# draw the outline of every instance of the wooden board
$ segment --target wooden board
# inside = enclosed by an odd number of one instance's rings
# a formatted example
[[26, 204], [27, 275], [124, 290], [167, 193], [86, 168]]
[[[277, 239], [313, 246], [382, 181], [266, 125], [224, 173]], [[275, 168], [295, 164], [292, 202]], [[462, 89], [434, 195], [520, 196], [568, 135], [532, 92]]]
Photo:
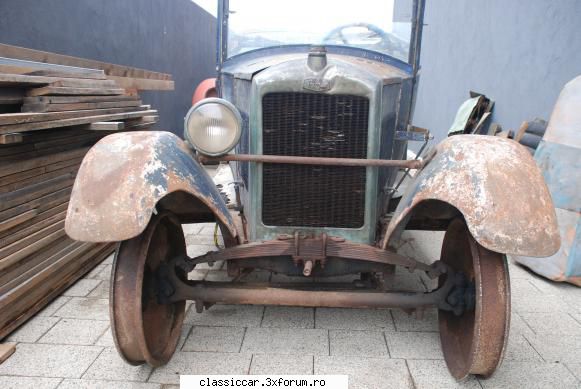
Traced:
[[83, 242], [72, 242], [68, 237], [64, 237], [39, 251], [34, 253], [18, 262], [13, 266], [6, 269], [0, 272], [0, 294], [8, 291], [29, 278], [33, 277], [35, 273], [41, 270], [50, 264], [49, 260], [56, 254], [66, 250], [70, 250], [76, 246], [80, 246]]
[[0, 294], [7, 293], [16, 288], [27, 280], [34, 277], [37, 273], [41, 272], [48, 267], [59, 261], [62, 257], [86, 244], [82, 242], [76, 242], [67, 237], [64, 237], [59, 240], [28, 257], [24, 258], [9, 269], [0, 273]]
[[19, 191], [36, 183], [45, 181], [61, 176], [68, 174], [75, 176], [79, 168], [79, 163], [67, 167], [25, 179], [20, 180], [6, 185], [0, 186], [0, 195], [11, 192]]
[[32, 218], [7, 230], [0, 232], [0, 248], [8, 245], [55, 222], [53, 218], [60, 214], [64, 216], [68, 209], [68, 201], [63, 202], [63, 203], [42, 211], [38, 209], [32, 209], [37, 214]]
[[8, 175], [0, 178], [0, 187], [3, 187], [27, 180], [36, 177], [73, 166], [79, 166], [81, 162], [84, 155], [70, 159], [47, 164], [49, 165], [42, 166], [27, 170]]
[[27, 104], [23, 105], [21, 111], [24, 112], [55, 112], [70, 111], [89, 110], [113, 108], [132, 107], [139, 107], [143, 103], [139, 100], [128, 100], [126, 101], [107, 102], [91, 103], [82, 103], [60, 104]]
[[22, 144], [16, 144], [0, 146], [0, 160], [7, 156], [24, 153], [24, 152], [52, 148], [59, 145], [71, 144], [86, 137], [95, 137], [96, 134], [88, 130], [81, 130], [74, 128], [68, 127], [60, 129], [55, 129], [51, 131], [44, 131], [19, 133], [23, 138]]
[[[14, 144], [4, 145], [0, 146], [0, 160], [3, 159], [2, 157], [24, 152], [34, 150], [34, 144], [23, 143], [21, 144]], [[27, 134], [18, 134], [20, 135], [24, 138]]]
[[98, 80], [108, 80], [107, 76], [102, 71], [90, 69], [83, 69], [88, 71], [84, 73], [71, 73], [58, 71], [44, 70], [33, 71], [22, 73], [23, 75], [36, 76], [48, 77], [69, 78], [81, 79]]
[[[21, 133], [24, 139], [25, 144], [21, 145], [14, 145], [10, 146], [0, 147], [0, 156], [3, 155], [2, 151], [12, 149], [33, 146], [33, 142], [34, 143], [45, 140], [56, 140], [68, 137], [74, 135], [80, 135], [84, 132], [79, 132], [74, 129], [70, 128], [63, 128], [61, 129], [56, 129], [52, 131], [42, 132]], [[89, 133], [88, 131], [83, 133]]]
[[120, 95], [118, 96], [48, 96], [26, 97], [24, 99], [24, 104], [62, 104], [85, 103], [114, 102], [117, 101], [126, 101], [139, 100], [139, 96], [129, 95]]
[[[21, 74], [15, 74], [8, 69], [0, 67], [0, 74], [5, 75], [21, 76], [17, 77], [7, 78], [6, 80], [0, 79], [0, 86], [39, 86], [48, 85], [64, 87], [73, 87], [78, 88], [87, 87], [112, 87], [123, 88], [129, 90], [151, 90], [166, 91], [175, 89], [175, 83], [171, 80], [156, 80], [108, 76], [103, 79], [95, 79], [89, 75], [84, 77], [82, 75], [77, 76], [70, 74], [68, 75], [60, 73], [40, 72]], [[28, 79], [23, 77], [35, 77]]]
[[59, 95], [90, 95], [88, 96], [97, 95], [121, 95], [125, 94], [125, 89], [110, 88], [112, 89], [102, 88], [86, 88], [64, 87], [58, 87], [48, 86], [46, 87], [38, 88], [27, 91], [27, 96]]
[[31, 210], [20, 214], [7, 220], [0, 221], [0, 233], [6, 230], [11, 229], [33, 218], [38, 214], [38, 210]]
[[2, 134], [4, 135], [0, 135], [0, 144], [7, 145], [5, 144], [10, 144], [21, 143], [24, 137], [20, 134]]
[[152, 80], [148, 79], [128, 78], [123, 77], [109, 76], [108, 79], [115, 81], [118, 86], [126, 89], [145, 90], [158, 90], [167, 91], [175, 89], [175, 85], [174, 81], [168, 80]]
[[0, 259], [0, 271], [12, 265], [28, 255], [29, 255], [39, 250], [41, 250], [46, 246], [60, 238], [66, 236], [64, 229], [64, 222], [62, 222], [58, 229], [50, 234], [32, 242], [25, 247], [7, 256]]
[[[92, 136], [86, 134], [89, 132], [84, 130], [82, 131], [78, 131], [78, 135], [69, 137], [72, 139], [65, 138], [43, 141], [41, 140], [37, 142], [31, 141], [29, 142], [26, 140], [31, 139], [30, 135], [35, 134], [34, 132], [22, 133], [23, 137], [23, 141], [21, 144], [5, 145], [4, 147], [0, 146], [0, 162], [12, 162], [16, 159], [27, 159], [51, 153], [56, 153], [59, 147], [66, 151], [67, 151], [75, 146], [72, 145], [85, 138], [89, 138]], [[44, 132], [36, 132], [39, 134], [43, 134], [51, 133], [51, 131]], [[55, 128], [54, 132], [59, 132]]]
[[0, 57], [0, 72], [19, 74], [30, 74], [43, 76], [49, 74], [54, 74], [77, 77], [82, 77], [98, 79], [106, 79], [105, 73], [101, 70], [77, 67], [54, 64], [24, 60], [12, 58]]
[[139, 118], [126, 120], [126, 124], [129, 125], [135, 125], [145, 123], [153, 122], [157, 122], [160, 116], [156, 115], [148, 115]]
[[[24, 140], [28, 142], [34, 142], [27, 144], [32, 144], [35, 150], [40, 151], [46, 149], [51, 149], [57, 146], [61, 146], [74, 145], [80, 141], [87, 140], [92, 140], [100, 138], [98, 135], [88, 131], [77, 131], [71, 132], [68, 136], [60, 137], [49, 137], [45, 138], [46, 140], [39, 139], [38, 141], [34, 141], [33, 134], [43, 134], [40, 132], [34, 133], [25, 133]], [[47, 132], [48, 135], [53, 132]]]
[[158, 121], [152, 121], [148, 122], [142, 122], [138, 124], [127, 124], [125, 128], [126, 131], [130, 131], [143, 130], [148, 129], [158, 123], [156, 122]]
[[4, 149], [0, 148], [0, 162], [10, 162], [16, 159], [27, 159], [41, 156], [52, 153], [56, 153], [62, 151], [67, 151], [73, 148], [84, 147], [90, 146], [104, 136], [93, 132], [86, 134], [87, 131], [80, 131], [79, 135], [72, 136], [68, 138], [56, 139], [52, 141], [41, 141], [33, 143], [23, 143], [18, 147], [13, 147]]
[[0, 165], [0, 177], [2, 177], [16, 173], [40, 167], [52, 164], [58, 162], [73, 159], [85, 155], [89, 148], [82, 148], [55, 154], [22, 161], [18, 163], [10, 164], [4, 164]]
[[109, 79], [105, 80], [79, 79], [65, 78], [55, 78], [55, 81], [50, 84], [50, 86], [55, 87], [83, 88], [121, 88], [115, 81]]
[[26, 236], [19, 240], [5, 246], [0, 249], [0, 265], [4, 259], [17, 252], [23, 249], [29, 250], [30, 245], [38, 243], [41, 239], [46, 237], [64, 228], [64, 218], [61, 219], [53, 220], [53, 224], [48, 225], [32, 234]]
[[[64, 275], [62, 271], [68, 267], [74, 270], [75, 266], [71, 263], [76, 261], [82, 263], [89, 257], [98, 253], [105, 245], [86, 244], [64, 255], [57, 261], [25, 282], [20, 284], [17, 288], [13, 288], [10, 292], [0, 295], [0, 311], [4, 310], [9, 307], [14, 308], [25, 306], [29, 303], [25, 299], [31, 299], [45, 293], [44, 288], [46, 284], [57, 283], [61, 282]], [[2, 323], [0, 318], [0, 326]]]
[[[12, 150], [13, 152], [0, 157], [0, 165], [11, 163], [15, 163], [19, 160], [29, 160], [35, 158], [45, 157], [51, 154], [56, 154], [68, 151], [72, 151], [74, 149], [90, 147], [96, 143], [102, 135], [96, 133], [95, 136], [90, 140], [83, 137], [76, 141], [73, 140], [70, 142], [45, 147], [41, 145], [30, 150], [24, 150], [23, 152], [19, 152], [16, 150]], [[0, 181], [2, 181], [1, 177]]]
[[5, 247], [41, 230], [59, 221], [65, 220], [68, 204], [67, 202], [60, 205], [40, 214], [29, 221], [2, 233], [4, 237], [0, 237], [0, 248]]
[[85, 244], [80, 247], [73, 248], [66, 251], [66, 253], [58, 253], [56, 258], [50, 258], [44, 266], [39, 266], [38, 270], [34, 276], [29, 278], [24, 282], [0, 295], [0, 312], [4, 311], [5, 315], [0, 315], [0, 328], [6, 325], [10, 321], [10, 316], [16, 317], [31, 306], [35, 306], [34, 302], [40, 299], [53, 289], [57, 289], [59, 285], [73, 274], [77, 273], [79, 267], [83, 267], [87, 261], [91, 259], [90, 255], [95, 256], [101, 250], [103, 245], [97, 245]]
[[523, 121], [514, 139], [515, 141], [520, 142], [525, 133], [528, 128], [529, 124], [527, 121]]
[[116, 131], [123, 130], [125, 127], [125, 123], [121, 121], [122, 122], [100, 122], [92, 123], [89, 125], [89, 129], [93, 131]]
[[37, 209], [39, 213], [69, 201], [71, 190], [72, 192], [72, 186], [40, 198], [33, 200], [14, 208], [0, 212], [0, 220], [7, 219], [16, 216], [21, 213], [33, 209]]
[[9, 104], [7, 105], [16, 104], [21, 104], [23, 101], [25, 93], [25, 89], [11, 88], [0, 88], [0, 104]]
[[72, 172], [41, 182], [37, 182], [31, 185], [18, 190], [0, 195], [0, 212], [17, 206], [32, 200], [57, 191], [69, 186], [73, 184], [75, 179], [76, 173]]
[[16, 343], [4, 343], [0, 344], [0, 364], [1, 364], [5, 361], [15, 352], [16, 348]]
[[23, 307], [17, 309], [10, 307], [4, 309], [0, 309], [0, 317], [3, 313], [7, 316], [0, 324], [0, 338], [1, 340], [25, 322], [43, 308], [51, 301], [58, 296], [78, 279], [88, 272], [110, 255], [115, 250], [115, 245], [108, 244], [104, 246], [99, 252], [89, 255], [84, 259], [82, 258], [68, 268], [61, 272], [61, 278], [58, 283], [54, 282], [41, 290], [37, 290], [33, 296], [29, 296], [28, 301], [24, 302]]
[[[28, 131], [35, 131], [47, 129], [71, 126], [78, 126], [91, 123], [105, 121], [113, 121], [140, 117], [150, 115], [154, 115], [158, 112], [155, 110], [149, 110], [145, 111], [133, 112], [105, 115], [91, 116], [69, 119], [48, 121], [37, 123], [33, 123], [13, 125], [0, 126], [0, 134]], [[91, 129], [85, 126], [79, 128], [86, 129]]]
[[171, 76], [168, 74], [154, 72], [133, 67], [130, 67], [75, 57], [46, 52], [9, 45], [0, 44], [0, 56], [12, 58], [39, 62], [78, 67], [103, 70], [107, 75], [112, 76], [142, 78], [147, 79], [170, 80]]
[[142, 107], [122, 107], [120, 108], [111, 108], [92, 110], [69, 111], [65, 112], [54, 112], [38, 113], [34, 112], [6, 114], [0, 115], [0, 127], [20, 124], [46, 122], [59, 121], [65, 119], [99, 116], [129, 112], [142, 111]]
[[[134, 90], [147, 88], [165, 90], [173, 88], [173, 82], [169, 75], [160, 74], [162, 79], [148, 78], [154, 73], [105, 63], [111, 73], [123, 69], [119, 74], [105, 75], [105, 71], [78, 68], [73, 72], [67, 72], [66, 66], [43, 64], [44, 60], [29, 64], [24, 61], [0, 58], [0, 113], [11, 112], [21, 109], [26, 112], [0, 114], [0, 339], [6, 336], [111, 253], [116, 245], [75, 242], [66, 236], [64, 225], [73, 183], [83, 158], [91, 147], [108, 132], [126, 129], [146, 128], [158, 121], [157, 111], [142, 105], [141, 100]], [[8, 52], [74, 60], [74, 58], [33, 51], [0, 44], [0, 57]], [[9, 84], [12, 88], [1, 88]]]
[[[52, 253], [49, 255], [40, 255], [38, 259], [33, 256], [28, 257], [26, 262], [36, 264], [34, 269], [36, 274], [34, 274], [18, 283], [9, 282], [3, 285], [0, 289], [0, 294], [7, 294], [12, 291], [16, 291], [28, 282], [35, 279], [40, 274], [51, 268], [59, 267], [59, 262], [64, 263], [68, 260], [80, 257], [82, 255], [88, 251], [94, 250], [96, 245], [82, 242], [76, 242], [67, 237], [65, 237], [54, 243], [51, 247], [54, 249], [47, 248]], [[58, 250], [54, 250], [55, 245]], [[1, 273], [5, 275], [9, 273]]]
[[56, 87], [85, 88], [119, 88], [116, 82], [108, 79], [102, 80], [68, 78], [56, 77], [38, 76], [18, 74], [0, 73], [0, 85], [5, 87], [10, 86], [36, 87], [46, 85], [50, 85]]

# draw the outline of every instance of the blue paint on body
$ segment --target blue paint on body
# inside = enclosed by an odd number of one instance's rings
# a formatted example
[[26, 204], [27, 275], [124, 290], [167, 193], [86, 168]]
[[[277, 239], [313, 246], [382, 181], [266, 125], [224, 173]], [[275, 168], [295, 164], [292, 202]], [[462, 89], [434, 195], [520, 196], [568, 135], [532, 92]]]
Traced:
[[578, 188], [581, 183], [581, 150], [575, 147], [549, 142], [542, 140], [534, 156], [543, 173], [544, 178], [551, 193], [555, 207], [576, 212], [581, 212], [581, 193]]

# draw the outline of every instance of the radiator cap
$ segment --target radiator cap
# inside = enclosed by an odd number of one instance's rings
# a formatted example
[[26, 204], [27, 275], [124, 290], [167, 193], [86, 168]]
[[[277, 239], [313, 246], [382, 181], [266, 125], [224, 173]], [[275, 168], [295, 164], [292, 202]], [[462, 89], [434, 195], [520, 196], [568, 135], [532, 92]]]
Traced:
[[327, 51], [325, 46], [319, 45], [315, 45], [310, 48], [309, 52], [307, 65], [311, 70], [315, 72], [319, 72], [324, 69], [327, 65]]

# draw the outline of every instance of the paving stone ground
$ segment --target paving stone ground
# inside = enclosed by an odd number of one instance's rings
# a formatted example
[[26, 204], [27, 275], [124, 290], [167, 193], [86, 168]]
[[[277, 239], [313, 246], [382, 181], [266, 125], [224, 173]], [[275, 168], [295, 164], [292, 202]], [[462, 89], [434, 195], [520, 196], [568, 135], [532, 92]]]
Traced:
[[[493, 377], [487, 380], [474, 378], [458, 384], [448, 373], [440, 349], [436, 311], [426, 311], [420, 319], [400, 311], [374, 310], [217, 305], [199, 315], [189, 303], [178, 351], [168, 365], [153, 369], [147, 366], [131, 366], [122, 361], [115, 350], [108, 319], [108, 287], [112, 258], [108, 258], [7, 339], [17, 343], [16, 353], [0, 366], [0, 388], [134, 388], [159, 389], [179, 384], [179, 374], [349, 374], [352, 388], [581, 388], [581, 288], [547, 281], [510, 262], [513, 301], [510, 342], [504, 363]], [[428, 232], [407, 233], [400, 251], [429, 262], [436, 258], [441, 242], [441, 234]], [[213, 250], [213, 224], [184, 226], [190, 255]], [[398, 286], [430, 288], [430, 281], [404, 271], [396, 279]], [[226, 276], [221, 263], [208, 266], [192, 275], [198, 279], [219, 280]], [[288, 281], [288, 277], [261, 272], [254, 279]]]

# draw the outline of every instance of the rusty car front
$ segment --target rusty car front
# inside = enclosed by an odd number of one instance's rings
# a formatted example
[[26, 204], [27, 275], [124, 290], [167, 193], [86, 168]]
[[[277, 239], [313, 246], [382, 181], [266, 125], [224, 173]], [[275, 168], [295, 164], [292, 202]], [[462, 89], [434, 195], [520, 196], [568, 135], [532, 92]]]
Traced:
[[[119, 353], [130, 363], [158, 366], [167, 363], [176, 349], [188, 299], [199, 313], [217, 303], [366, 308], [399, 308], [409, 311], [438, 308], [443, 352], [451, 374], [460, 380], [471, 374], [490, 376], [500, 364], [507, 343], [510, 318], [510, 287], [505, 253], [547, 257], [558, 249], [559, 241], [551, 199], [532, 157], [511, 140], [471, 135], [452, 136], [418, 159], [407, 160], [409, 142], [427, 143], [430, 133], [410, 125], [418, 81], [424, 0], [375, 2], [364, 0], [356, 7], [338, 7], [331, 1], [316, 2], [307, 8], [296, 4], [238, 0], [220, 0], [218, 16], [218, 72], [216, 81], [206, 82], [195, 96], [214, 96], [197, 101], [185, 118], [185, 141], [168, 132], [138, 132], [117, 134], [104, 138], [88, 153], [77, 176], [67, 216], [66, 231], [72, 238], [84, 241], [119, 241], [111, 282], [111, 315], [113, 334]], [[438, 262], [425, 263], [396, 252], [399, 237], [405, 228], [446, 231]], [[223, 234], [224, 248], [199, 256], [187, 256], [182, 224], [215, 222]], [[418, 272], [438, 283], [429, 290], [399, 290], [395, 268]], [[225, 261], [230, 282], [188, 280], [188, 274], [198, 266]], [[231, 169], [233, 190], [226, 200], [202, 165], [216, 161]], [[393, 208], [398, 176], [402, 170], [416, 172], [394, 213]], [[259, 269], [283, 275], [294, 282], [251, 282], [249, 275]], [[348, 283], [332, 277], [353, 275]], [[519, 193], [519, 202], [506, 194]]]

